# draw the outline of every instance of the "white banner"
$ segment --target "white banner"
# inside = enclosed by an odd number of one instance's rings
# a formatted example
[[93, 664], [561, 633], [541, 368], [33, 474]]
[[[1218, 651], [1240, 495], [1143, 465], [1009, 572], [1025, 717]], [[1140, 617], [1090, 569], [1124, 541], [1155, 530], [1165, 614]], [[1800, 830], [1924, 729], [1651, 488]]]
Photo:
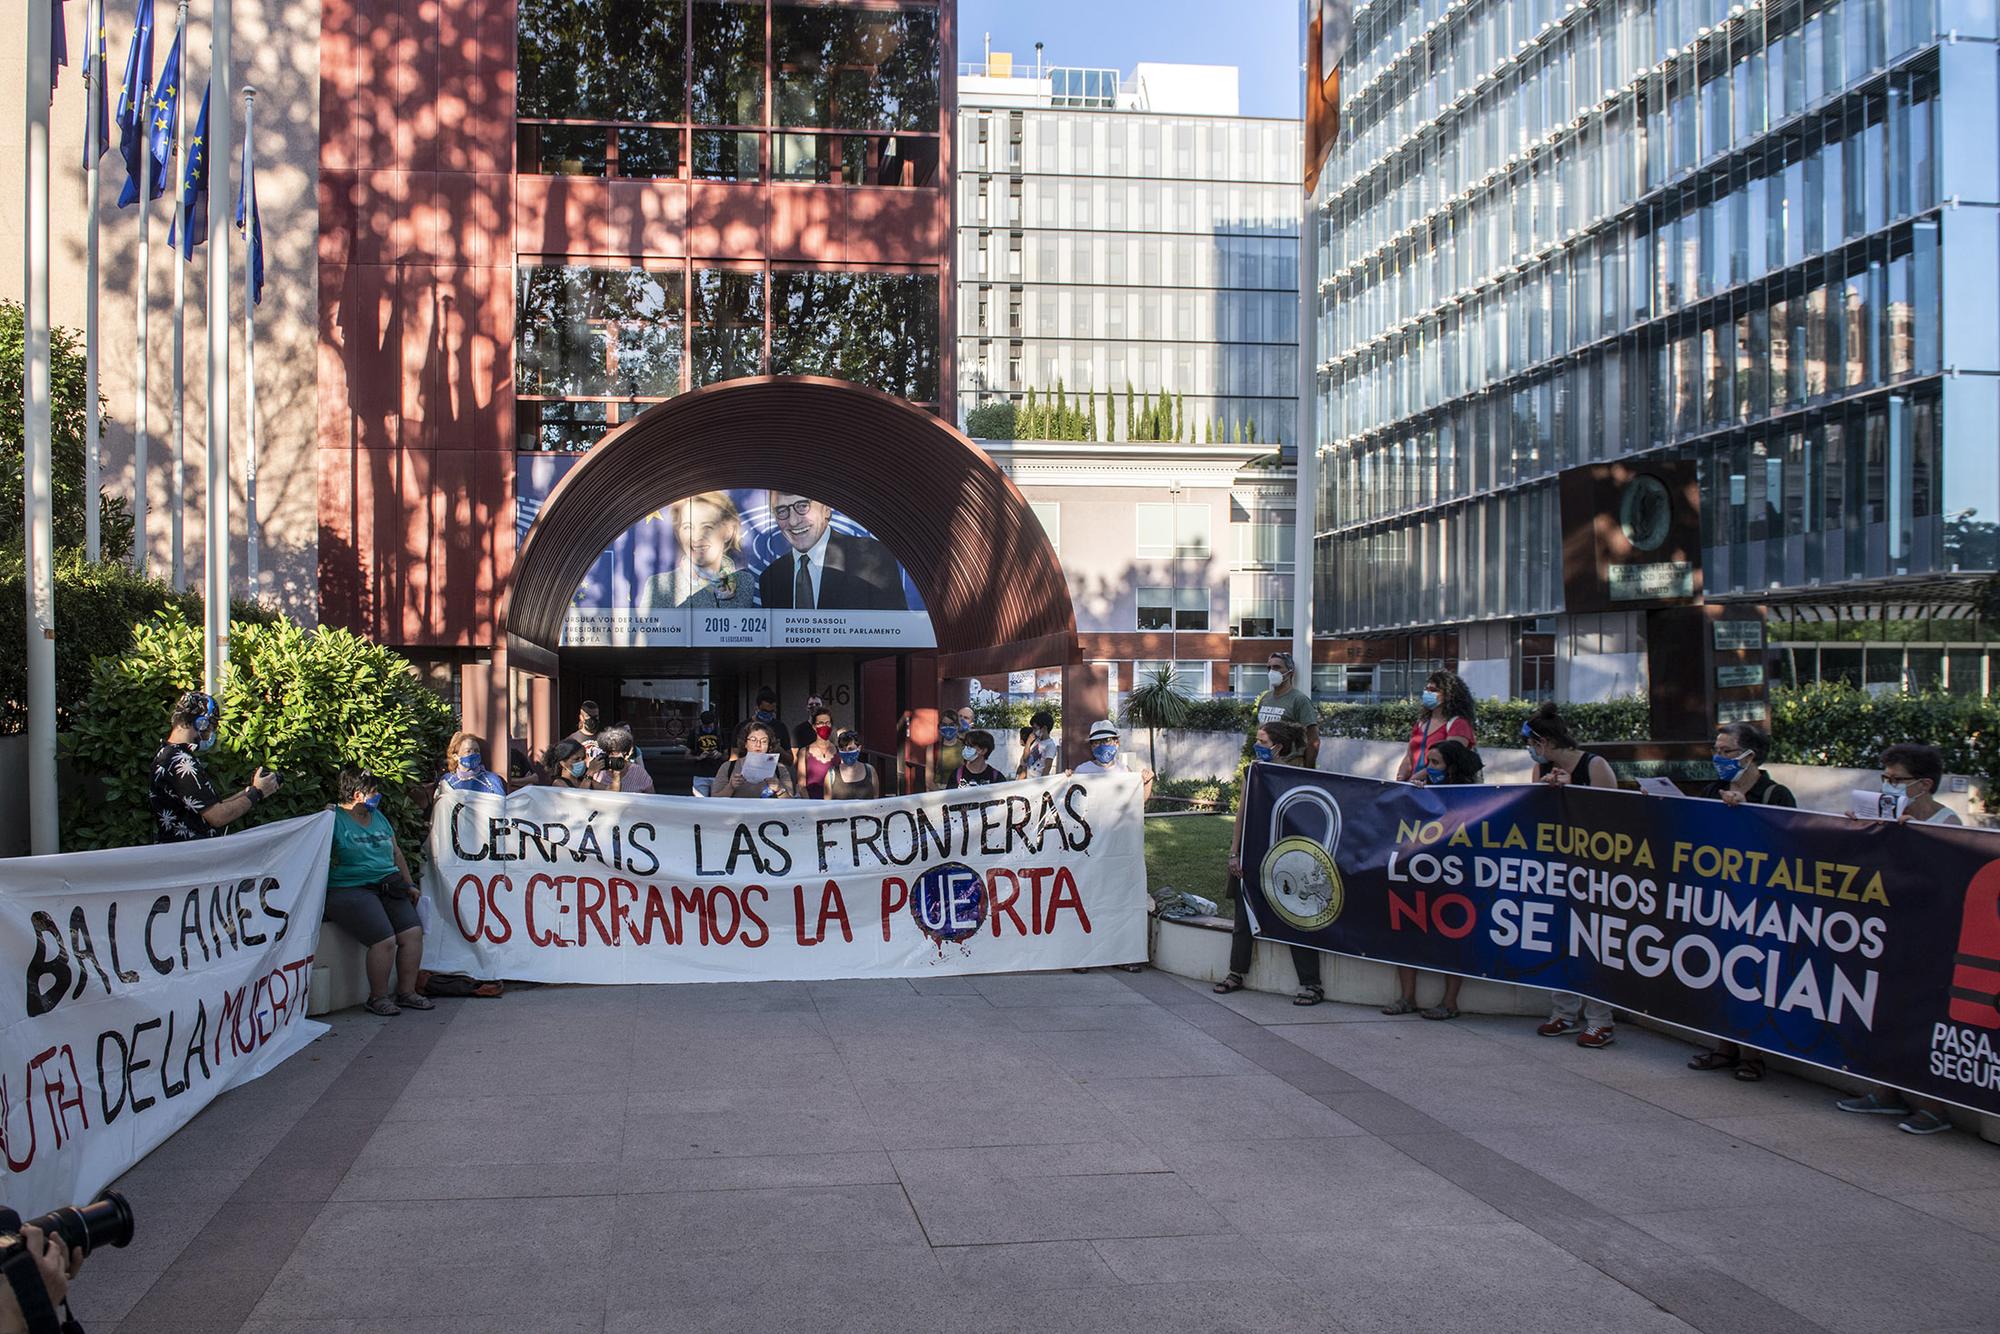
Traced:
[[723, 800], [629, 795], [535, 787], [502, 797], [446, 791], [435, 807], [426, 890], [436, 913], [425, 947], [433, 967], [493, 978], [612, 984], [941, 975], [1093, 966], [1143, 960], [1148, 950], [1142, 800], [1136, 777], [1108, 776], [1010, 784], [873, 801]]
[[0, 1201], [27, 1215], [90, 1198], [173, 1134], [219, 1094], [272, 1070], [326, 1028], [305, 1018], [307, 986], [322, 915], [333, 821], [330, 811], [195, 843], [104, 850], [0, 860], [0, 977], [7, 978], [0, 1042]]

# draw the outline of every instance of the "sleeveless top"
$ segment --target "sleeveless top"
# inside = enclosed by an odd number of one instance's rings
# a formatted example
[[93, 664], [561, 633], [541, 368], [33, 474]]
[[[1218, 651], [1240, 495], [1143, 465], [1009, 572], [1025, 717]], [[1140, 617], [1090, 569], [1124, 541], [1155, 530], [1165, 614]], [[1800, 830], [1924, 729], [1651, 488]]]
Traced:
[[823, 761], [808, 749], [804, 754], [804, 794], [811, 799], [824, 799], [827, 795], [827, 778], [830, 771], [837, 767], [837, 759]]
[[[1579, 765], [1570, 772], [1570, 785], [1587, 787], [1594, 786], [1590, 774], [1591, 767], [1596, 760], [1603, 757], [1592, 751], [1583, 748]], [[1547, 764], [1537, 766], [1536, 775], [1538, 780], [1546, 776], [1554, 766]]]
[[875, 790], [877, 786], [875, 773], [871, 765], [861, 765], [867, 774], [862, 782], [852, 783], [842, 779], [838, 764], [829, 767], [824, 779], [824, 794], [827, 798], [835, 800], [869, 799], [876, 795]]

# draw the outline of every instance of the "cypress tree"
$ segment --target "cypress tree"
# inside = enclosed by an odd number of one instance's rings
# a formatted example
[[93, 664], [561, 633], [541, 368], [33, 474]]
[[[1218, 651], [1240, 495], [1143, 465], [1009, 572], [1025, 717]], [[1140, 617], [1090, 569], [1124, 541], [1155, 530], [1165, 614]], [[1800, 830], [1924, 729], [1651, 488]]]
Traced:
[[1125, 418], [1126, 438], [1129, 441], [1140, 439], [1136, 432], [1135, 422], [1134, 391], [1129, 377], [1125, 389]]
[[1176, 442], [1182, 442], [1185, 438], [1184, 398], [1182, 394], [1176, 393], [1174, 400], [1174, 410], [1175, 424], [1174, 437]]
[[1019, 438], [1026, 440], [1033, 440], [1041, 438], [1038, 434], [1039, 413], [1036, 391], [1032, 386], [1028, 392], [1025, 406], [1019, 424]]
[[1097, 404], [1093, 385], [1087, 390], [1087, 405], [1085, 418], [1086, 428], [1081, 437], [1087, 440], [1095, 438], [1097, 425]]

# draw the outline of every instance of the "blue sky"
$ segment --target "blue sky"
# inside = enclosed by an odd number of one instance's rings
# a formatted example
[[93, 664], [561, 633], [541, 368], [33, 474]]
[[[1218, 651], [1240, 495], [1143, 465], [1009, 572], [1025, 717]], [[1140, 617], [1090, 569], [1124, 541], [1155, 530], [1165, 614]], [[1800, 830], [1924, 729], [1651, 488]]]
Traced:
[[1230, 64], [1240, 67], [1241, 108], [1244, 115], [1296, 117], [1299, 113], [1299, 28], [1301, 7], [1298, 0], [959, 0], [960, 60], [980, 61], [985, 34], [991, 34], [993, 48], [1032, 62], [1035, 41], [1045, 42], [1044, 59], [1052, 64], [1119, 68], [1127, 73], [1140, 61]]

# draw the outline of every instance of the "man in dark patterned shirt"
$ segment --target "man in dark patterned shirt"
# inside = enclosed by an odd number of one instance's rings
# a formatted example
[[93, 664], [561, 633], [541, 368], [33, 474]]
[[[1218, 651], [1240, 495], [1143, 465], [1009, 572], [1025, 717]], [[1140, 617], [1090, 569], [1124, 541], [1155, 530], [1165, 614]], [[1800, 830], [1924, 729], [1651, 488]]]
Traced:
[[151, 779], [150, 804], [155, 821], [155, 842], [191, 841], [221, 835], [230, 824], [279, 787], [279, 776], [260, 765], [250, 786], [227, 798], [217, 795], [199, 755], [213, 745], [219, 720], [218, 702], [202, 692], [189, 691], [175, 702], [169, 736], [155, 757]]

